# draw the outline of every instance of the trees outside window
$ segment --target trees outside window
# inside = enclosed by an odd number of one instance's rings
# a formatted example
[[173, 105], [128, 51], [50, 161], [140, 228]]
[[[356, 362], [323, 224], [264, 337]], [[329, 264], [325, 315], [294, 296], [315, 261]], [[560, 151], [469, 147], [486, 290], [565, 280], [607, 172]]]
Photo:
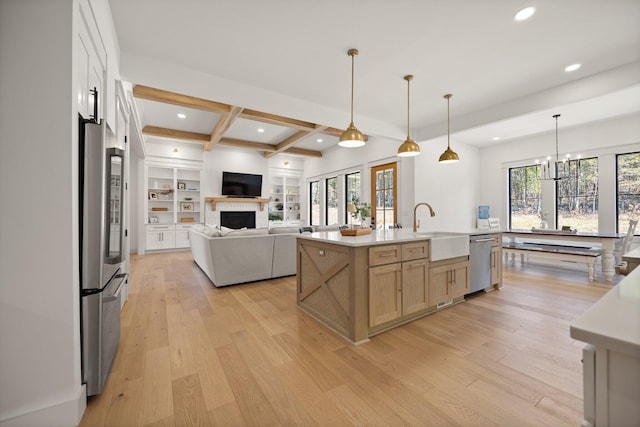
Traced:
[[345, 213], [346, 223], [352, 223], [353, 219], [352, 214], [347, 211], [348, 205], [352, 203], [357, 206], [361, 202], [360, 191], [361, 183], [360, 181], [361, 177], [359, 171], [351, 173], [345, 175]]
[[617, 232], [626, 232], [628, 228], [628, 223], [630, 219], [640, 219], [640, 152], [620, 154], [616, 155], [617, 198]]
[[319, 185], [319, 181], [313, 181], [309, 183], [309, 204], [310, 208], [309, 212], [310, 216], [309, 221], [309, 225], [320, 225], [320, 202], [319, 195], [320, 197]]
[[598, 232], [598, 159], [594, 157], [570, 162], [569, 167], [569, 177], [556, 182], [557, 228], [567, 227], [583, 232]]
[[326, 220], [325, 222], [327, 225], [332, 224], [338, 224], [338, 199], [337, 184], [338, 180], [337, 176], [335, 177], [327, 178], [325, 182], [326, 206]]
[[372, 221], [375, 221], [376, 228], [381, 229], [393, 228], [396, 222], [397, 214], [397, 207], [396, 203], [397, 197], [397, 162], [387, 164], [374, 167], [371, 168], [371, 183], [373, 214]]
[[539, 228], [542, 220], [543, 220], [547, 211], [543, 211], [541, 193], [541, 183], [538, 177], [538, 169], [537, 165], [509, 168], [509, 228], [516, 229], [524, 229]]

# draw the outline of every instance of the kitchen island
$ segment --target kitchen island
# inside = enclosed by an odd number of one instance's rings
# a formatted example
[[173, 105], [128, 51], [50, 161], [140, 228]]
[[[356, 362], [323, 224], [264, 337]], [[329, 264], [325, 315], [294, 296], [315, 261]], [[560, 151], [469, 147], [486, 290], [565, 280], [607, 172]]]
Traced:
[[640, 405], [638, 405], [640, 393], [640, 269], [636, 268], [575, 321], [570, 325], [570, 337], [588, 344], [583, 348], [583, 376], [584, 426], [637, 426], [640, 419]]
[[[314, 233], [297, 237], [297, 303], [298, 307], [352, 343], [365, 342], [372, 336], [438, 310], [463, 301], [469, 289], [469, 233], [414, 233], [408, 230], [374, 230], [371, 234], [358, 236], [342, 236], [339, 231]], [[496, 243], [501, 240], [496, 232]]]

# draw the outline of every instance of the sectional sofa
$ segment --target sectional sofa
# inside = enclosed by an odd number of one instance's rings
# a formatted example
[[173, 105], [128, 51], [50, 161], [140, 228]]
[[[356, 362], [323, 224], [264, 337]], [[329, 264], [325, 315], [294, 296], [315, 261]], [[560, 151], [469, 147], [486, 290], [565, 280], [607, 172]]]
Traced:
[[[303, 230], [296, 227], [289, 227], [233, 230], [226, 227], [206, 226], [194, 226], [189, 231], [189, 236], [192, 254], [195, 262], [208, 277], [215, 286], [219, 287], [292, 275], [296, 275], [296, 236]], [[320, 231], [339, 230], [338, 225], [312, 227], [311, 231]]]

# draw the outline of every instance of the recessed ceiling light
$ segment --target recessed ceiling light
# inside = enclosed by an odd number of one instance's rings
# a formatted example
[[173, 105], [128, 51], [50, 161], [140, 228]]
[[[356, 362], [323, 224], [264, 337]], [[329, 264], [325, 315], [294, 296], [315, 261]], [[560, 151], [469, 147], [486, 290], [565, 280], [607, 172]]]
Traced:
[[529, 19], [534, 14], [536, 10], [535, 7], [526, 7], [515, 14], [514, 19], [517, 21], [523, 21]]
[[264, 131], [264, 129], [263, 128], [259, 128], [256, 130], [260, 133], [263, 133]]
[[500, 140], [500, 137], [498, 136], [494, 137], [491, 139], [494, 141]]
[[323, 139], [321, 138], [319, 138], [315, 141], [318, 143], [322, 143], [323, 141]]
[[567, 66], [564, 70], [566, 72], [570, 72], [578, 70], [581, 66], [582, 65], [578, 63]]
[[181, 119], [187, 118], [186, 117], [186, 115], [182, 113], [178, 113], [177, 116]]

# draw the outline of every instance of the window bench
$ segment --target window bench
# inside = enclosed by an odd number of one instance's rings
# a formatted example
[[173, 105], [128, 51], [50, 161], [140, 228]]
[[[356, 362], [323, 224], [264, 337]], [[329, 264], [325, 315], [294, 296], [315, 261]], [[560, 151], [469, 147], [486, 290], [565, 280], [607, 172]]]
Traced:
[[590, 281], [594, 281], [595, 267], [596, 262], [601, 255], [599, 251], [588, 247], [538, 243], [528, 242], [518, 242], [516, 243], [503, 243], [503, 250], [509, 262], [509, 254], [511, 254], [511, 262], [513, 262], [516, 254], [520, 254], [521, 263], [524, 264], [525, 256], [529, 257], [550, 259], [556, 261], [576, 263], [586, 263], [588, 271], [588, 276]]

